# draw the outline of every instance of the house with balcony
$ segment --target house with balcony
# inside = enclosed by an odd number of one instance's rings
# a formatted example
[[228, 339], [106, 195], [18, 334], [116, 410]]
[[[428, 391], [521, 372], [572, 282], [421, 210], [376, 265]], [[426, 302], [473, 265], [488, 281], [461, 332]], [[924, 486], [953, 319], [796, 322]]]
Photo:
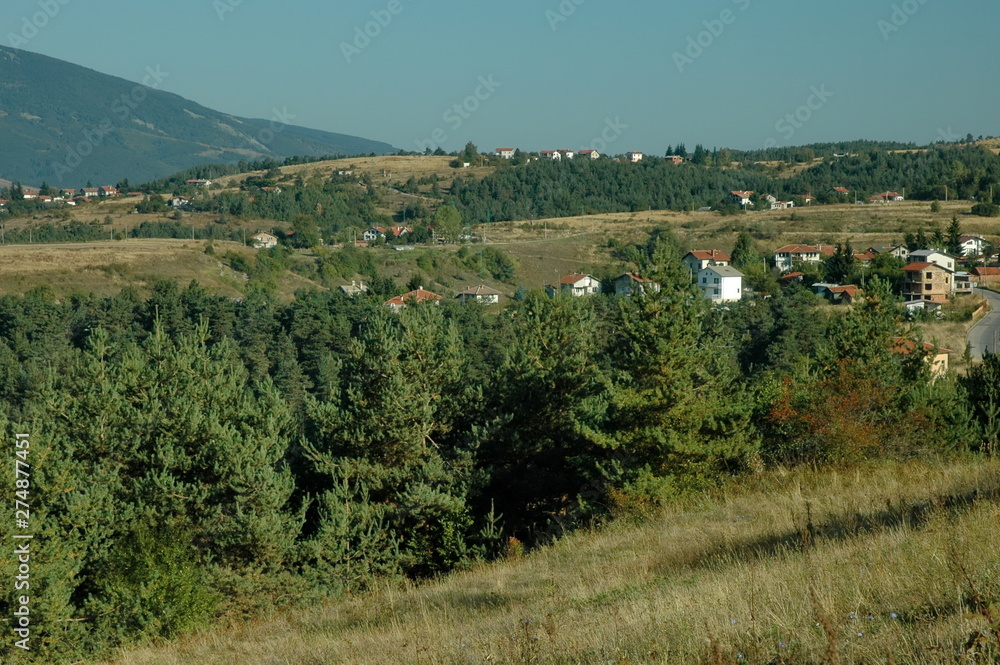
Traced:
[[562, 278], [558, 283], [547, 285], [545, 290], [551, 298], [560, 293], [567, 294], [573, 297], [579, 297], [593, 295], [600, 293], [601, 289], [601, 282], [591, 275], [587, 274], [571, 274]]
[[940, 303], [946, 302], [953, 291], [953, 271], [936, 264], [927, 262], [915, 262], [903, 267], [904, 279], [902, 287], [902, 294], [905, 301], [922, 300]]
[[833, 255], [835, 251], [835, 247], [820, 245], [815, 246], [798, 244], [799, 245], [788, 245], [780, 248], [774, 252], [774, 259], [775, 265], [780, 271], [784, 272], [792, 269], [794, 265], [805, 263], [818, 263]]

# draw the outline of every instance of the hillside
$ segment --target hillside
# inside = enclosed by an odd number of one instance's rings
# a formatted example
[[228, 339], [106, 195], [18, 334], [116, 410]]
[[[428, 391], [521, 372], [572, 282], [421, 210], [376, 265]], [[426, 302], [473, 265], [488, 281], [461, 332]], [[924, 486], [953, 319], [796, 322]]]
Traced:
[[528, 557], [512, 546], [506, 561], [473, 569], [423, 586], [394, 586], [311, 611], [292, 612], [185, 639], [171, 646], [130, 651], [114, 661], [119, 665], [273, 665], [286, 662], [371, 664], [460, 663], [873, 663], [996, 662], [1000, 629], [990, 630], [975, 596], [987, 604], [1000, 599], [1000, 464], [981, 461], [888, 463], [839, 472], [780, 471], [732, 483], [711, 495], [694, 498], [636, 524], [625, 519], [596, 532], [574, 534]]
[[157, 90], [168, 73], [151, 68], [143, 86], [53, 58], [13, 48], [0, 48], [0, 145], [4, 145], [0, 176], [36, 186], [43, 182], [62, 187], [78, 187], [89, 180], [98, 183], [114, 183], [126, 177], [134, 182], [153, 179], [206, 162], [232, 162], [272, 157], [383, 153], [394, 151], [391, 145], [371, 140], [284, 124], [282, 118], [248, 119], [214, 111], [177, 95]]

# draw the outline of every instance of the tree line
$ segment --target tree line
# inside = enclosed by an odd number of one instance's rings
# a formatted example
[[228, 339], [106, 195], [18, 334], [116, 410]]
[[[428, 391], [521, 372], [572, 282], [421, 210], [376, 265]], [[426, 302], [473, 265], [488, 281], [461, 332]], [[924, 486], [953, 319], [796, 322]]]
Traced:
[[[646, 514], [667, 501], [773, 465], [851, 463], [874, 457], [994, 453], [1000, 429], [994, 404], [1000, 361], [992, 356], [961, 380], [949, 375], [931, 382], [923, 352], [897, 354], [890, 338], [908, 334], [896, 301], [878, 279], [868, 284], [868, 299], [845, 314], [826, 314], [812, 294], [793, 285], [770, 299], [711, 309], [690, 283], [674, 239], [658, 233], [631, 253], [662, 289], [631, 297], [554, 298], [533, 292], [501, 308], [449, 304], [406, 307], [396, 316], [380, 298], [304, 290], [286, 305], [254, 285], [240, 301], [212, 295], [195, 283], [158, 282], [146, 298], [129, 288], [112, 297], [78, 296], [60, 301], [46, 288], [0, 299], [0, 431], [32, 433], [33, 622], [38, 629], [34, 662], [69, 662], [143, 639], [170, 637], [209, 624], [220, 616], [244, 617], [364, 589], [379, 579], [435, 576], [623, 514]], [[8, 587], [0, 606], [8, 617], [16, 599]], [[13, 458], [4, 455], [5, 476], [13, 478]], [[9, 551], [0, 554], [0, 566], [14, 565]]]

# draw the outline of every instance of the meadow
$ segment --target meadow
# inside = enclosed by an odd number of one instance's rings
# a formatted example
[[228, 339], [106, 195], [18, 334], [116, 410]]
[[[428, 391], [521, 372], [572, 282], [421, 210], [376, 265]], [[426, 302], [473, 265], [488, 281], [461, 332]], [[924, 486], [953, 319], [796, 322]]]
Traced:
[[525, 555], [517, 542], [510, 543], [506, 559], [422, 584], [394, 583], [319, 609], [282, 613], [189, 637], [164, 647], [151, 646], [122, 653], [114, 665], [247, 665], [540, 663], [545, 664], [594, 663], [896, 663], [901, 664], [996, 662], [1000, 651], [1000, 461], [978, 458], [879, 463], [842, 469], [780, 469], [727, 482], [715, 491], [683, 500], [653, 515], [624, 514], [607, 526], [567, 535], [553, 544]]

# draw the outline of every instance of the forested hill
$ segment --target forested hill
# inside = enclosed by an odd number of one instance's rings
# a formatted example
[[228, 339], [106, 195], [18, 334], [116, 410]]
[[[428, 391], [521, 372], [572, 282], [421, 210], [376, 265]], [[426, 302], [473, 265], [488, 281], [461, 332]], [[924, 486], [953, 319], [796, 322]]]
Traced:
[[500, 221], [654, 209], [688, 209], [706, 206], [720, 207], [729, 203], [728, 193], [733, 190], [749, 190], [786, 199], [812, 195], [820, 202], [831, 200], [830, 189], [843, 186], [863, 199], [883, 191], [905, 191], [908, 198], [937, 199], [962, 198], [986, 201], [991, 195], [991, 187], [1000, 191], [1000, 156], [978, 146], [950, 146], [912, 151], [874, 150], [839, 158], [828, 157], [797, 174], [785, 178], [768, 165], [744, 163], [738, 167], [714, 165], [712, 153], [706, 154], [701, 162], [676, 165], [663, 159], [649, 158], [637, 164], [605, 159], [533, 162], [521, 167], [503, 168], [483, 179], [463, 178], [456, 180], [451, 194], [467, 219]]
[[110, 184], [126, 178], [136, 181], [152, 179], [207, 162], [227, 162], [296, 156], [379, 154], [395, 151], [388, 143], [294, 126], [294, 118], [279, 106], [271, 119], [248, 119], [221, 113], [157, 88], [169, 81], [169, 72], [153, 66], [138, 75], [143, 85], [39, 54], [6, 47], [0, 49], [0, 80], [4, 89], [0, 99], [0, 143], [3, 147], [2, 177], [37, 186], [43, 182], [62, 187], [78, 187], [88, 181]]

